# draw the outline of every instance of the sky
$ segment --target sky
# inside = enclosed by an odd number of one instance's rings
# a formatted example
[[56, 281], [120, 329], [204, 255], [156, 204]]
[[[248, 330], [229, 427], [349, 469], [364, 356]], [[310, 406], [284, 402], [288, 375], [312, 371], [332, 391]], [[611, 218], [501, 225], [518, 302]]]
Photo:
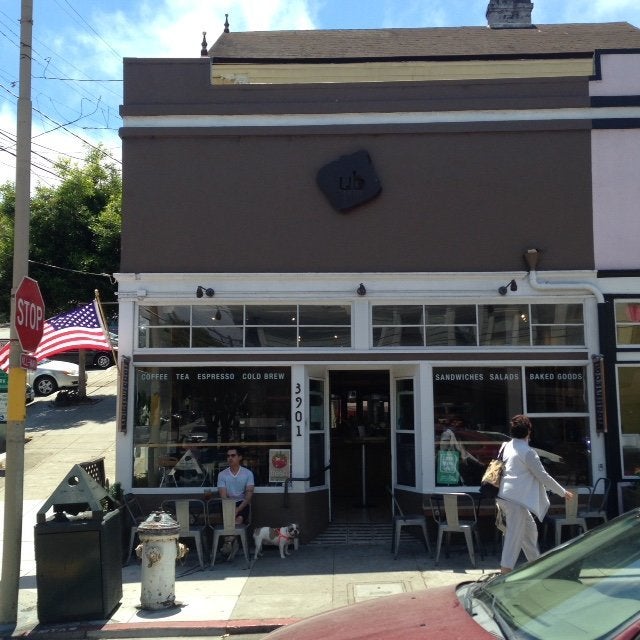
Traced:
[[[32, 116], [32, 190], [36, 185], [53, 186], [57, 183], [56, 160], [64, 157], [79, 165], [91, 146], [103, 145], [116, 165], [120, 165], [119, 109], [122, 99], [122, 58], [127, 57], [199, 57], [203, 31], [210, 47], [222, 32], [226, 13], [232, 31], [295, 29], [350, 29], [453, 26], [486, 26], [485, 16], [488, 0], [33, 0]], [[0, 183], [15, 182], [16, 109], [19, 90], [20, 16], [24, 0], [0, 0]], [[534, 0], [533, 23], [600, 22], [625, 21], [640, 27], [640, 0]]]

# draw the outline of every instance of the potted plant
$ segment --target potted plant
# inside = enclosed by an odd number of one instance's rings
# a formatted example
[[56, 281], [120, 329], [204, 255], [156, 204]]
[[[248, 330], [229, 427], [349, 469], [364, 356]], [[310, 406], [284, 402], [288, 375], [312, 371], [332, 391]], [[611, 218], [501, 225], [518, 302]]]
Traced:
[[123, 505], [123, 492], [122, 487], [120, 482], [114, 482], [109, 488], [109, 494], [112, 500], [119, 505]]

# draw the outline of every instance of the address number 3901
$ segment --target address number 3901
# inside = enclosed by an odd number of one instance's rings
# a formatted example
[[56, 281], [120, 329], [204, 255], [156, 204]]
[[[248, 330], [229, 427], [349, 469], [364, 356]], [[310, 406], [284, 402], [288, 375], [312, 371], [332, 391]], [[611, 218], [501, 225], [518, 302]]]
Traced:
[[294, 423], [296, 430], [296, 437], [302, 437], [303, 416], [302, 405], [303, 405], [302, 388], [300, 383], [297, 383], [295, 387], [294, 401], [295, 405], [294, 418]]

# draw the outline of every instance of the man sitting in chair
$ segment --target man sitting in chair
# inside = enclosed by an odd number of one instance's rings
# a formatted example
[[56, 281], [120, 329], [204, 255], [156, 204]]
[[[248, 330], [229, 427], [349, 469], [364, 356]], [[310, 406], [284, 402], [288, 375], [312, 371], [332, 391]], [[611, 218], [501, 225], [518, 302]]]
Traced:
[[[241, 524], [249, 519], [250, 511], [250, 504], [254, 493], [255, 483], [252, 471], [241, 465], [242, 459], [242, 450], [237, 447], [230, 447], [227, 452], [228, 467], [219, 473], [217, 483], [220, 498], [224, 499], [229, 498], [236, 500], [236, 524]], [[229, 536], [225, 539], [222, 549], [222, 553], [228, 556], [228, 560], [232, 560], [238, 549], [238, 541], [236, 536]]]

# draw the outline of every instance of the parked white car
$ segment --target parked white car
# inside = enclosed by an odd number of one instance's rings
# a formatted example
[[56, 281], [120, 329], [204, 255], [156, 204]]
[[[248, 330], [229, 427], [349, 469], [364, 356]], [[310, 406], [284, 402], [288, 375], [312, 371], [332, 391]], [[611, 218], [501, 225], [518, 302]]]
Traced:
[[33, 388], [37, 396], [46, 396], [64, 388], [77, 388], [79, 384], [79, 368], [77, 364], [54, 360], [45, 359], [40, 362], [36, 370], [28, 372], [27, 381]]

